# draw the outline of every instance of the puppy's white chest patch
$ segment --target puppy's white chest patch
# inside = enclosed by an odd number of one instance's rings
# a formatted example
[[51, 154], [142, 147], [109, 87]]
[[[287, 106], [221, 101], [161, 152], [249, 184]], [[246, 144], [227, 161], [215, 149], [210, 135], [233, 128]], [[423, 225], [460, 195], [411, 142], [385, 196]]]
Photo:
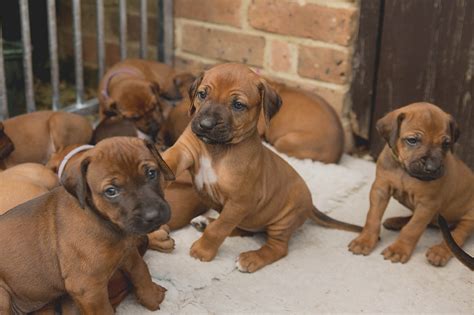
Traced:
[[209, 158], [205, 157], [201, 157], [200, 160], [200, 167], [196, 175], [195, 176], [195, 183], [196, 187], [198, 190], [202, 190], [205, 184], [206, 185], [211, 185], [217, 183], [217, 176], [213, 168], [212, 169], [211, 161]]

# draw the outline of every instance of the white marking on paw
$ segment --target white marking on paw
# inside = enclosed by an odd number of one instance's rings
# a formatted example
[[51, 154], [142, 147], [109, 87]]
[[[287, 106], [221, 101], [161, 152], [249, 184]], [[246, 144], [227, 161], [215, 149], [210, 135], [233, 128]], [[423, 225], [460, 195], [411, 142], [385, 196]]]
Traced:
[[198, 190], [202, 190], [205, 184], [209, 185], [214, 184], [217, 182], [217, 176], [212, 167], [210, 158], [205, 157], [201, 157], [200, 160], [200, 167], [195, 177], [195, 183], [196, 187]]
[[239, 257], [237, 257], [236, 264], [235, 262], [236, 267], [239, 271], [244, 273], [248, 273], [248, 270], [246, 269], [242, 266], [241, 266]]
[[136, 133], [137, 137], [143, 140], [146, 140], [151, 141], [151, 137], [148, 135], [144, 133], [137, 129], [136, 128]]
[[190, 223], [197, 230], [202, 232], [206, 228], [209, 223], [209, 222], [208, 218], [202, 215], [201, 215], [192, 219]]

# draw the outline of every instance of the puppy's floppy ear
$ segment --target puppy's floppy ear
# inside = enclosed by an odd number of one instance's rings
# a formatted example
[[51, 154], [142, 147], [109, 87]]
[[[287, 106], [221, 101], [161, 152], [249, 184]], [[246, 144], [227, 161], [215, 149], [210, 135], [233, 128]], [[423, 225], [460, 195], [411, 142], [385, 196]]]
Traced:
[[385, 140], [392, 149], [394, 148], [397, 140], [399, 136], [399, 132], [400, 126], [402, 122], [405, 117], [405, 113], [390, 112], [376, 122], [376, 128], [379, 133]]
[[71, 164], [64, 172], [61, 177], [60, 180], [66, 191], [75, 197], [79, 202], [81, 208], [85, 208], [87, 198], [90, 196], [90, 189], [88, 185], [86, 176], [87, 174], [88, 167], [90, 163], [90, 157], [85, 158], [80, 160], [70, 162]]
[[190, 116], [193, 115], [196, 109], [194, 103], [195, 98], [197, 93], [197, 90], [204, 77], [204, 73], [201, 73], [194, 81], [191, 85], [188, 91], [188, 93], [190, 101], [189, 114]]
[[120, 111], [118, 110], [118, 106], [117, 102], [110, 98], [106, 102], [105, 108], [102, 110], [103, 114], [107, 117], [111, 117], [120, 115]]
[[159, 97], [160, 89], [160, 85], [156, 82], [150, 82], [150, 89], [152, 93], [153, 94], [157, 97]]
[[454, 118], [450, 115], [449, 116], [449, 129], [451, 140], [451, 150], [453, 150], [453, 144], [457, 142], [459, 138], [460, 134], [460, 130]]
[[282, 104], [281, 98], [277, 92], [264, 80], [262, 79], [258, 86], [259, 91], [260, 93], [262, 109], [265, 117], [265, 121], [268, 123], [273, 116], [278, 112]]
[[146, 146], [150, 151], [154, 157], [163, 173], [165, 180], [170, 181], [171, 181], [175, 180], [175, 176], [172, 171], [163, 159], [156, 148], [156, 146], [152, 142], [145, 140], [144, 141]]
[[[194, 82], [196, 80], [196, 76], [193, 75], [193, 74], [186, 72], [182, 73], [180, 73], [175, 75], [173, 79], [173, 83], [174, 85], [178, 90], [188, 83]], [[184, 97], [183, 94], [182, 97]]]

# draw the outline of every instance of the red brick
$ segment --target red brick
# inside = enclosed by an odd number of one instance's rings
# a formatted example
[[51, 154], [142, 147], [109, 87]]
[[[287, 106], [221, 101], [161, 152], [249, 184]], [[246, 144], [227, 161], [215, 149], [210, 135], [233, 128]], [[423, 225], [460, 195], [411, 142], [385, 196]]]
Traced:
[[188, 52], [203, 56], [226, 61], [232, 61], [246, 63], [252, 65], [262, 65], [263, 63], [265, 40], [262, 36], [257, 36], [226, 31], [205, 27], [189, 25], [185, 25], [182, 29], [182, 50]]
[[249, 7], [248, 17], [250, 25], [257, 29], [281, 34], [301, 37], [305, 37], [317, 40], [349, 46], [354, 35], [356, 26], [357, 10], [354, 8], [338, 8], [326, 7], [315, 4], [309, 3], [301, 5], [298, 2], [285, 0], [253, 0]]
[[214, 65], [206, 63], [205, 63], [191, 59], [181, 56], [175, 56], [174, 61], [174, 67], [177, 72], [190, 72], [196, 74], [197, 74], [210, 68]]
[[277, 40], [273, 40], [271, 46], [271, 66], [272, 70], [280, 72], [289, 72], [291, 68], [291, 53], [289, 44], [286, 42]]
[[174, 3], [175, 17], [181, 17], [215, 23], [220, 24], [224, 24], [239, 27], [241, 26], [240, 17], [241, 0], [175, 0]]
[[351, 66], [348, 54], [340, 51], [329, 48], [302, 46], [299, 47], [298, 66], [298, 74], [303, 77], [335, 83], [345, 83], [347, 82], [351, 72]]

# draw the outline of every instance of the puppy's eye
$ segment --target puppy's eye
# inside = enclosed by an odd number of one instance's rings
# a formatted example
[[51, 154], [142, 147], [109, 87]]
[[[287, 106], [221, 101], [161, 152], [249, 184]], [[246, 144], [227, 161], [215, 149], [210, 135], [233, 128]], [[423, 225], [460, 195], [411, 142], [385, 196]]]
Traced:
[[446, 149], [450, 148], [451, 146], [451, 141], [449, 139], [445, 139], [442, 144], [443, 148]]
[[153, 180], [156, 179], [156, 178], [158, 174], [156, 170], [154, 169], [150, 169], [146, 170], [146, 176], [149, 180]]
[[109, 198], [113, 198], [117, 197], [120, 193], [117, 187], [113, 186], [108, 186], [104, 191], [104, 195]]
[[413, 146], [414, 146], [418, 143], [418, 139], [414, 137], [409, 137], [405, 139], [405, 141], [408, 145]]
[[207, 96], [207, 92], [203, 90], [204, 91], [199, 91], [197, 94], [199, 99], [202, 100], [204, 100]]
[[244, 111], [242, 110], [246, 109], [246, 105], [238, 101], [236, 101], [232, 103], [232, 109], [235, 111]]

